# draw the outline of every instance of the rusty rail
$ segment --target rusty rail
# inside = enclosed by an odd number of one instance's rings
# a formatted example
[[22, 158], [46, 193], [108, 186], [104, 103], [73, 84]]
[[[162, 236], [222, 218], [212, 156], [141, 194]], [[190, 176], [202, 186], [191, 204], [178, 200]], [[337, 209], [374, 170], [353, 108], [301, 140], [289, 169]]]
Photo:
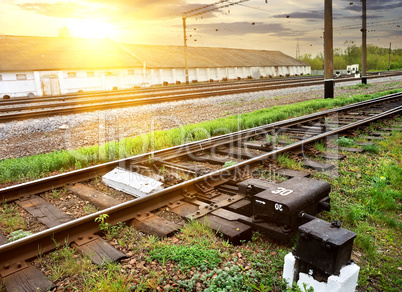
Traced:
[[[395, 114], [399, 114], [402, 110], [402, 105], [395, 108], [387, 111], [338, 128], [303, 140], [245, 161], [218, 171], [213, 172], [179, 184], [172, 186], [143, 198], [127, 202], [92, 214], [81, 218], [46, 230], [25, 238], [0, 246], [0, 267], [9, 266], [21, 261], [30, 259], [42, 253], [53, 250], [59, 244], [69, 243], [75, 240], [84, 234], [91, 232], [93, 233], [99, 231], [98, 224], [93, 220], [103, 214], [108, 214], [110, 224], [114, 224], [127, 221], [135, 217], [138, 213], [142, 213], [153, 210], [179, 200], [184, 199], [184, 188], [192, 188], [194, 184], [221, 176], [222, 172], [237, 172], [242, 167], [275, 156], [279, 154], [302, 146], [309, 143], [352, 129]], [[12, 190], [16, 191], [20, 187], [24, 189], [30, 184], [36, 184], [34, 182], [21, 185], [0, 190], [4, 193]], [[400, 98], [402, 94], [398, 94], [377, 99], [377, 102], [381, 99], [382, 101]], [[320, 117], [320, 114], [314, 114], [307, 117], [292, 119], [293, 121]], [[50, 178], [41, 180], [43, 185], [52, 181], [59, 181], [60, 177], [56, 178]], [[148, 154], [144, 154], [137, 157], [119, 161], [122, 162], [128, 162], [134, 159], [145, 158]], [[65, 174], [66, 177], [78, 177], [80, 173], [86, 173], [78, 171], [73, 175]], [[170, 149], [158, 151], [157, 153], [167, 153], [173, 149]], [[117, 162], [113, 162], [100, 167], [107, 168]], [[342, 107], [350, 109], [358, 107], [356, 104], [352, 106]], [[336, 110], [325, 111], [326, 114], [336, 112]], [[200, 142], [195, 142], [187, 145], [195, 145]], [[365, 103], [374, 104], [373, 100]], [[210, 140], [219, 141], [218, 137]], [[243, 130], [243, 135], [248, 130]], [[89, 173], [97, 167], [93, 167]], [[238, 132], [233, 135], [239, 135]], [[178, 149], [180, 146], [173, 148]]]

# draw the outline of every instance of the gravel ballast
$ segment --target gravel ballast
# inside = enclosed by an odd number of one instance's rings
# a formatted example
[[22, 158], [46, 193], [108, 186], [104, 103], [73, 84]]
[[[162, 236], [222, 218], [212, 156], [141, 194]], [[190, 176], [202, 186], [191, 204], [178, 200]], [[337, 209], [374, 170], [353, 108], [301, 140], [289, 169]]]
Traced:
[[[197, 123], [222, 117], [254, 111], [263, 108], [300, 102], [307, 100], [324, 98], [324, 86], [312, 86], [237, 94], [156, 104], [69, 115], [10, 122], [0, 124], [0, 160], [14, 157], [14, 158], [61, 150], [66, 150], [103, 143], [156, 130], [164, 130], [178, 127], [191, 123]], [[350, 96], [358, 94], [368, 94], [402, 87], [402, 76], [368, 80], [370, 87], [357, 89], [351, 86], [361, 83], [359, 78], [355, 81], [339, 83], [335, 87], [335, 96]]]

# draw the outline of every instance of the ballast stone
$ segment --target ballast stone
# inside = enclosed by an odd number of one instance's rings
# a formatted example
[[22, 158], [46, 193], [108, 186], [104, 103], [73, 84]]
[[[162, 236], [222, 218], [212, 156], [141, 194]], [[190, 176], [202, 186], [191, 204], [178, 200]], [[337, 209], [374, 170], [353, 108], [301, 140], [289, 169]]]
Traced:
[[153, 192], [158, 191], [163, 189], [162, 185], [163, 183], [151, 178], [125, 169], [120, 167], [117, 167], [102, 177], [102, 181], [107, 185], [119, 191], [122, 191], [133, 196], [140, 197], [144, 197], [148, 195]]
[[304, 284], [307, 284], [306, 288], [312, 287], [315, 292], [354, 292], [357, 285], [358, 278], [360, 267], [353, 263], [351, 263], [341, 268], [339, 276], [332, 275], [328, 277], [327, 282], [320, 282], [316, 280], [311, 276], [305, 273], [299, 273], [297, 269], [298, 261], [291, 252], [285, 256], [285, 260], [283, 272], [283, 279], [287, 281], [289, 289], [298, 277], [297, 284], [299, 288], [304, 289]]

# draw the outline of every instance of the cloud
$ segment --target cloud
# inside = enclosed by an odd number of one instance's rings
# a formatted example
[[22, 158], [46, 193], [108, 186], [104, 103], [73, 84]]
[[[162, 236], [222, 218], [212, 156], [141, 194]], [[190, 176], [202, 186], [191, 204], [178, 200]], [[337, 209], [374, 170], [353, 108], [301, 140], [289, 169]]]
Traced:
[[[296, 12], [285, 14], [280, 14], [274, 15], [271, 17], [278, 18], [283, 18], [298, 19], [302, 19], [307, 21], [318, 20], [324, 20], [324, 11], [322, 10], [318, 10], [316, 11]], [[333, 14], [333, 19], [341, 18], [345, 17], [340, 14], [334, 13]]]
[[42, 15], [59, 18], [82, 18], [93, 17], [97, 18], [101, 17], [118, 20], [126, 18], [134, 17], [141, 20], [159, 20], [162, 18], [170, 18], [180, 16], [182, 12], [197, 8], [204, 5], [192, 4], [188, 5], [184, 3], [184, 0], [153, 0], [149, 1], [129, 0], [88, 0], [76, 3], [72, 2], [59, 2], [55, 3], [51, 2], [47, 3], [43, 2], [31, 2], [20, 4], [14, 4], [21, 9]]
[[[402, 6], [402, 1], [390, 0], [368, 0], [366, 5], [368, 11], [389, 11], [390, 9], [401, 8]], [[342, 0], [343, 3], [344, 1], [347, 6], [343, 9], [356, 12], [361, 12], [362, 5], [359, 0]], [[351, 6], [350, 3], [354, 3]]]
[[107, 13], [114, 13], [112, 9], [101, 7], [88, 6], [75, 3], [69, 3], [60, 2], [56, 3], [33, 3], [15, 4], [20, 8], [24, 10], [47, 16], [59, 18], [85, 18], [89, 16], [96, 16], [98, 17]]
[[193, 25], [197, 30], [188, 30], [188, 34], [193, 33], [195, 37], [199, 34], [214, 34], [222, 36], [256, 34], [266, 34], [278, 36], [299, 36], [303, 34], [303, 32], [297, 30], [293, 30], [288, 28], [281, 24], [277, 23], [267, 24], [269, 23], [255, 22], [234, 22], [230, 23], [219, 23], [203, 24]]

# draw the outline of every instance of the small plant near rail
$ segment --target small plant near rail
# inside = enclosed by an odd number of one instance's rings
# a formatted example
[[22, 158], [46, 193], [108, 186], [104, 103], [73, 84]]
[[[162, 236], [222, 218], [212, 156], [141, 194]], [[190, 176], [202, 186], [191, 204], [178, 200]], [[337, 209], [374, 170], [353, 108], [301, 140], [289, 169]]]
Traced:
[[114, 226], [107, 222], [106, 222], [109, 215], [107, 214], [102, 214], [100, 215], [94, 219], [94, 221], [99, 223], [99, 228], [105, 235], [108, 240], [110, 240], [118, 235], [121, 230], [123, 229], [125, 224], [120, 222]]
[[336, 142], [339, 146], [344, 147], [352, 147], [356, 145], [354, 140], [350, 138], [344, 137], [340, 137], [340, 138], [336, 140]]
[[314, 145], [315, 149], [321, 152], [326, 152], [327, 150], [326, 144], [324, 142], [320, 141], [316, 141]]
[[7, 237], [7, 239], [6, 243], [15, 241], [28, 236], [32, 235], [32, 232], [28, 231], [25, 231], [21, 229], [14, 231], [10, 233]]
[[53, 189], [52, 191], [51, 198], [54, 199], [58, 199], [67, 193], [67, 191], [66, 187], [62, 187], [64, 188], [57, 189]]
[[211, 269], [218, 266], [222, 261], [220, 253], [218, 250], [208, 248], [208, 243], [202, 240], [200, 243], [189, 245], [166, 245], [162, 243], [157, 244], [150, 252], [150, 259], [156, 260], [164, 265], [167, 261], [173, 261], [178, 263], [180, 269], [184, 270], [188, 270], [193, 267], [204, 269]]
[[83, 291], [108, 291], [112, 292], [135, 291], [142, 291], [136, 289], [136, 287], [132, 281], [134, 275], [126, 274], [121, 272], [122, 268], [120, 264], [114, 263], [106, 263], [104, 269], [97, 270], [92, 273], [83, 273]]
[[53, 282], [63, 278], [68, 277], [74, 277], [74, 275], [78, 275], [86, 273], [92, 272], [94, 268], [89, 257], [77, 253], [74, 249], [70, 247], [66, 244], [67, 245], [61, 246], [57, 245], [58, 249], [47, 256], [46, 259], [43, 257], [39, 259], [39, 264], [44, 265], [50, 272], [51, 270], [50, 278]]
[[300, 161], [297, 161], [291, 158], [286, 154], [280, 154], [277, 159], [277, 163], [282, 167], [291, 169], [296, 170], [301, 170], [303, 169], [302, 164]]
[[4, 203], [0, 205], [0, 229], [7, 234], [11, 233], [14, 231], [21, 229], [25, 230], [27, 227], [27, 225], [22, 216], [21, 216], [18, 208], [17, 205]]
[[375, 144], [371, 145], [364, 145], [363, 148], [366, 152], [370, 152], [375, 154], [379, 154], [379, 149], [377, 145]]
[[231, 161], [226, 161], [223, 166], [223, 168], [226, 168], [234, 165], [238, 163], [237, 162], [230, 160]]
[[368, 84], [359, 83], [359, 84], [349, 86], [348, 88], [356, 90], [363, 89], [367, 89], [371, 87], [373, 85], [368, 83]]

